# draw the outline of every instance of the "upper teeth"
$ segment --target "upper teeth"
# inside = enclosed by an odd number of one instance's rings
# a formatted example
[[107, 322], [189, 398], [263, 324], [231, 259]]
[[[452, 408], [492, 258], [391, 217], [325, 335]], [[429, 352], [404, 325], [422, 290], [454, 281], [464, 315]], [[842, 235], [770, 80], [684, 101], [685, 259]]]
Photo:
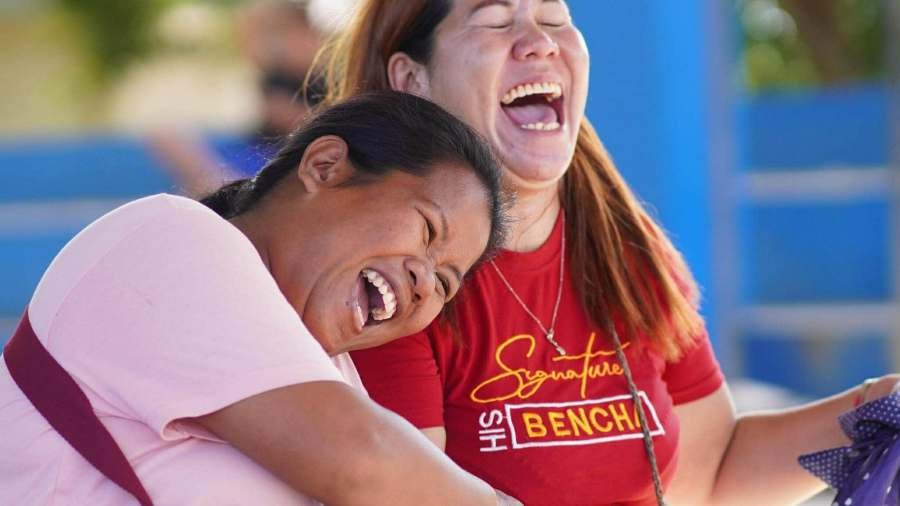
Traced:
[[383, 308], [372, 308], [370, 311], [373, 319], [380, 321], [390, 319], [394, 314], [397, 308], [397, 302], [395, 294], [389, 282], [378, 272], [371, 269], [365, 269], [361, 272], [369, 282], [376, 287], [382, 298]]
[[562, 91], [561, 84], [552, 82], [544, 82], [542, 83], [530, 83], [516, 86], [505, 93], [501, 101], [503, 105], [508, 105], [517, 99], [527, 96], [537, 94], [541, 94], [546, 95], [546, 100], [551, 101], [557, 99], [562, 95]]

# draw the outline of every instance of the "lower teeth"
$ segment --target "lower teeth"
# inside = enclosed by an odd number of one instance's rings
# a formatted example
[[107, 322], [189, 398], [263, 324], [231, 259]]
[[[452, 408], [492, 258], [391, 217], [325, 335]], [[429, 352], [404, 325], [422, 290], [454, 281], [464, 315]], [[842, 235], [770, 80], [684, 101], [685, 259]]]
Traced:
[[559, 128], [560, 126], [558, 122], [542, 123], [533, 123], [529, 124], [521, 125], [521, 128], [528, 130], [541, 130], [546, 131], [555, 130]]
[[371, 313], [373, 319], [379, 321], [385, 320], [390, 318], [390, 314], [389, 316], [388, 313], [383, 310], [378, 309], [380, 310], [373, 310]]

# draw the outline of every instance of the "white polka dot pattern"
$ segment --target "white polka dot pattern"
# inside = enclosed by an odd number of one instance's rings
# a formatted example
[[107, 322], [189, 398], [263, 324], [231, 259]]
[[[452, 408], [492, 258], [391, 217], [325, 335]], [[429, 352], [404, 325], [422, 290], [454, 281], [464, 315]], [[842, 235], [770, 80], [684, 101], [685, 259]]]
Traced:
[[898, 506], [900, 487], [894, 487], [900, 469], [900, 393], [896, 393], [865, 404], [840, 416], [839, 421], [841, 428], [851, 440], [851, 446], [829, 449], [799, 457], [799, 463], [806, 469], [839, 491], [833, 504], [837, 506]]

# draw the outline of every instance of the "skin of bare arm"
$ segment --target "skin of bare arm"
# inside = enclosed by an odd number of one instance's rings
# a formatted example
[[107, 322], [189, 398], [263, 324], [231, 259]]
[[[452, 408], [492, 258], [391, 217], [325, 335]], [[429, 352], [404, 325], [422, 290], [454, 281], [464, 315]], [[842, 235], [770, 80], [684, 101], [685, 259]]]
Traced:
[[[847, 444], [847, 440], [837, 424], [837, 416], [853, 407], [853, 403], [862, 392], [860, 387], [803, 406], [781, 411], [751, 413], [738, 417], [726, 385], [724, 385], [715, 392], [704, 398], [674, 407], [680, 423], [678, 471], [666, 494], [669, 503], [675, 505], [723, 505], [794, 504], [823, 489], [825, 485], [797, 464], [798, 455]], [[878, 379], [866, 393], [864, 400], [872, 400], [888, 394], [895, 389], [900, 376], [891, 375]], [[430, 427], [420, 430], [437, 447], [444, 451], [446, 440], [445, 427]]]
[[459, 468], [406, 421], [375, 404], [361, 393], [342, 383], [323, 381], [300, 384], [269, 391], [243, 400], [210, 414], [194, 419], [200, 425], [250, 457], [296, 490], [330, 505], [435, 505], [440, 504], [497, 505], [497, 497], [490, 486]]
[[[839, 427], [837, 419], [840, 414], [853, 408], [854, 402], [862, 392], [861, 386], [809, 404], [784, 410], [736, 415], [727, 387], [723, 385], [720, 389], [705, 398], [674, 407], [681, 425], [678, 471], [666, 495], [671, 504], [700, 505], [722, 505], [794, 504], [823, 489], [825, 485], [797, 464], [797, 458], [803, 454], [847, 444], [848, 440]], [[899, 375], [890, 375], [881, 378], [869, 388], [863, 400], [868, 401], [887, 395], [897, 387]]]
[[202, 196], [210, 193], [220, 186], [225, 181], [238, 179], [241, 175], [224, 166], [222, 162], [206, 143], [189, 133], [160, 129], [149, 136], [147, 141], [155, 156], [159, 158], [164, 168], [186, 194], [194, 196]]
[[446, 430], [442, 425], [437, 427], [432, 427], [421, 429], [421, 432], [434, 444], [442, 451], [445, 451], [446, 447]]

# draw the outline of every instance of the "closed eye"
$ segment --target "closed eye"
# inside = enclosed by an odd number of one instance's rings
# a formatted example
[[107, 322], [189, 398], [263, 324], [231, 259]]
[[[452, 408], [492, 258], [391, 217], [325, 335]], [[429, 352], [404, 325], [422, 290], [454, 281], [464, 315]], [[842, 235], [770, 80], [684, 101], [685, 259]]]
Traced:
[[450, 284], [446, 277], [442, 275], [438, 274], [436, 276], [442, 288], [444, 296], [444, 300], [446, 301], [450, 300], [451, 296], [450, 291]]
[[429, 218], [420, 209], [419, 212], [423, 219], [424, 224], [423, 231], [423, 241], [425, 246], [427, 247], [431, 245], [435, 238], [435, 228], [433, 224]]
[[566, 23], [558, 23], [542, 22], [541, 25], [549, 27], [556, 28], [562, 27], [566, 25]]
[[469, 22], [474, 26], [479, 26], [494, 29], [499, 29], [508, 28], [512, 23], [512, 4], [503, 1], [495, 3], [489, 2], [484, 2], [474, 10], [470, 17]]
[[426, 218], [427, 238], [427, 242], [429, 245], [434, 241], [435, 233], [435, 228], [431, 221]]

